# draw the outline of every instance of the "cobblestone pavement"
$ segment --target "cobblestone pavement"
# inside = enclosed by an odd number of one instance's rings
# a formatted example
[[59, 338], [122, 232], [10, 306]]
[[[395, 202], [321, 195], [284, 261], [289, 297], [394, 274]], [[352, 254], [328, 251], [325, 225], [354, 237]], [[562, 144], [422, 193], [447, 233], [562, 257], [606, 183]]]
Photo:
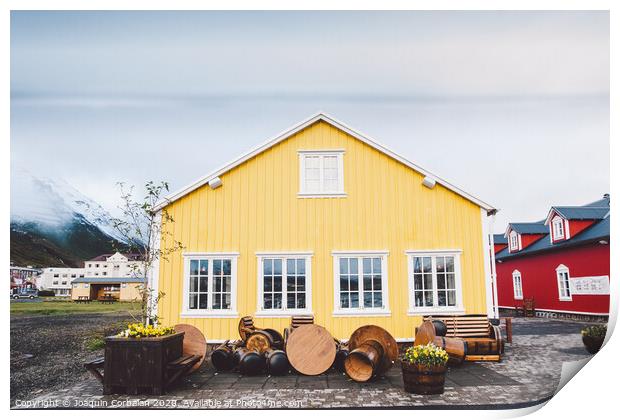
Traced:
[[85, 407], [108, 408], [116, 407], [169, 408], [344, 408], [348, 407], [459, 408], [518, 408], [537, 404], [550, 398], [556, 390], [560, 378], [562, 363], [590, 357], [581, 343], [580, 330], [584, 324], [572, 321], [514, 318], [513, 323], [513, 344], [506, 344], [506, 351], [501, 362], [487, 362], [467, 363], [449, 370], [444, 394], [436, 396], [419, 396], [404, 392], [400, 368], [397, 364], [384, 376], [370, 383], [360, 384], [351, 381], [346, 375], [333, 371], [320, 376], [310, 377], [293, 374], [277, 377], [258, 376], [244, 377], [234, 373], [218, 373], [207, 363], [197, 372], [187, 378], [170, 393], [160, 398], [111, 395], [103, 397], [101, 385], [94, 379], [85, 381], [65, 389], [44, 395], [24, 403], [16, 402], [19, 407], [81, 408]]

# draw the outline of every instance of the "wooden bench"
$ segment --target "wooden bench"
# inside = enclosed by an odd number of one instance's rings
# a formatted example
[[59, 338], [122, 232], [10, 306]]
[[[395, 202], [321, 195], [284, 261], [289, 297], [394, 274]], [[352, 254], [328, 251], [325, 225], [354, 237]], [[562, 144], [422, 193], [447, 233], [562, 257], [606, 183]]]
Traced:
[[74, 302], [79, 303], [90, 303], [91, 301], [90, 297], [88, 296], [78, 296], [77, 299], [74, 299]]
[[517, 307], [517, 313], [520, 312], [522, 313], [524, 317], [535, 317], [535, 303], [534, 299], [530, 298], [525, 298], [527, 299], [523, 299], [521, 307]]
[[425, 317], [424, 320], [438, 320], [443, 322], [446, 326], [446, 337], [457, 337], [463, 339], [467, 345], [467, 354], [465, 358], [466, 361], [500, 361], [501, 355], [504, 351], [504, 345], [500, 328], [491, 324], [486, 315], [460, 315], [458, 316], [439, 316]]
[[[184, 376], [204, 357], [200, 355], [183, 355], [177, 359], [168, 363], [166, 367], [167, 375], [167, 379], [165, 383], [165, 390], [169, 389], [177, 380]], [[103, 370], [105, 363], [104, 357], [99, 357], [84, 364], [84, 366], [100, 383], [104, 384], [104, 374]]]
[[168, 389], [180, 378], [184, 376], [201, 360], [203, 356], [199, 355], [191, 354], [193, 355], [184, 355], [177, 359], [169, 363], [166, 368], [167, 372], [168, 379], [165, 385], [165, 388]]

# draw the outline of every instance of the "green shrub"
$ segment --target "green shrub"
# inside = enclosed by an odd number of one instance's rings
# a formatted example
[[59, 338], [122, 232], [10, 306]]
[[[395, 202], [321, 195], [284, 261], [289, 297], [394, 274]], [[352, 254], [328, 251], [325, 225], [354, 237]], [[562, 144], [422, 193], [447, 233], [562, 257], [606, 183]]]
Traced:
[[94, 351], [99, 350], [104, 348], [105, 344], [104, 338], [99, 336], [95, 336], [90, 338], [86, 341], [86, 348], [91, 351]]
[[606, 335], [607, 329], [607, 325], [605, 324], [599, 324], [597, 325], [592, 325], [582, 329], [581, 334], [584, 336], [599, 338], [604, 338]]
[[53, 297], [55, 296], [55, 292], [52, 290], [39, 290], [38, 292], [38, 296], [41, 297]]

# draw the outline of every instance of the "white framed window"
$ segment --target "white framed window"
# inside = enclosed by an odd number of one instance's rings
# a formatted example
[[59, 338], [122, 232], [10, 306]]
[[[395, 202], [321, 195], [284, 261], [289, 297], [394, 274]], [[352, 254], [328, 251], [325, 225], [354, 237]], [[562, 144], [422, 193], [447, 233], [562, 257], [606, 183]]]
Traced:
[[258, 252], [257, 257], [257, 286], [258, 292], [256, 317], [287, 317], [294, 315], [312, 314], [312, 270], [311, 264], [312, 252], [286, 252], [266, 253]]
[[337, 251], [332, 253], [334, 261], [334, 316], [389, 316], [387, 263], [388, 251]]
[[512, 230], [509, 236], [510, 245], [510, 249], [513, 250], [518, 250], [519, 248], [519, 236], [517, 232], [513, 230]]
[[554, 240], [561, 239], [563, 239], [565, 235], [564, 230], [564, 223], [563, 219], [559, 216], [555, 216], [552, 220], [552, 224], [553, 236]]
[[183, 309], [181, 317], [237, 317], [236, 308], [237, 276], [237, 261], [238, 253], [184, 253], [184, 268]]
[[521, 274], [518, 270], [514, 270], [512, 274], [513, 282], [513, 287], [514, 299], [520, 300], [524, 299], [523, 298], [522, 279]]
[[325, 150], [323, 151], [299, 151], [300, 183], [298, 196], [303, 197], [339, 197], [346, 196], [344, 189], [344, 181], [343, 158], [344, 150]]
[[444, 313], [463, 313], [461, 271], [460, 258], [461, 250], [412, 250], [406, 252], [407, 257], [409, 284], [409, 315]]
[[556, 272], [558, 284], [559, 300], [564, 301], [572, 301], [572, 295], [570, 287], [570, 276], [569, 272], [568, 267], [562, 264], [556, 268]]

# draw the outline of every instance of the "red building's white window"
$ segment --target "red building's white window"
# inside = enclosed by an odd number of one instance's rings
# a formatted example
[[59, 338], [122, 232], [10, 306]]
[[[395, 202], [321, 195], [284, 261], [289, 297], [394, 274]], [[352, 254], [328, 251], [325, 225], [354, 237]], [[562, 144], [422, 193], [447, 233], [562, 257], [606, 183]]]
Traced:
[[521, 274], [518, 270], [514, 270], [512, 274], [513, 280], [513, 286], [514, 298], [518, 300], [523, 300], [522, 279]]
[[556, 268], [559, 294], [559, 299], [565, 301], [572, 301], [572, 296], [570, 286], [570, 277], [568, 268], [564, 265], [561, 265]]
[[565, 235], [564, 234], [564, 222], [562, 218], [560, 216], [556, 216], [552, 221], [553, 238], [554, 240], [563, 239]]
[[515, 231], [511, 231], [510, 236], [509, 234], [510, 244], [510, 250], [514, 251], [519, 249], [519, 246], [518, 235]]

